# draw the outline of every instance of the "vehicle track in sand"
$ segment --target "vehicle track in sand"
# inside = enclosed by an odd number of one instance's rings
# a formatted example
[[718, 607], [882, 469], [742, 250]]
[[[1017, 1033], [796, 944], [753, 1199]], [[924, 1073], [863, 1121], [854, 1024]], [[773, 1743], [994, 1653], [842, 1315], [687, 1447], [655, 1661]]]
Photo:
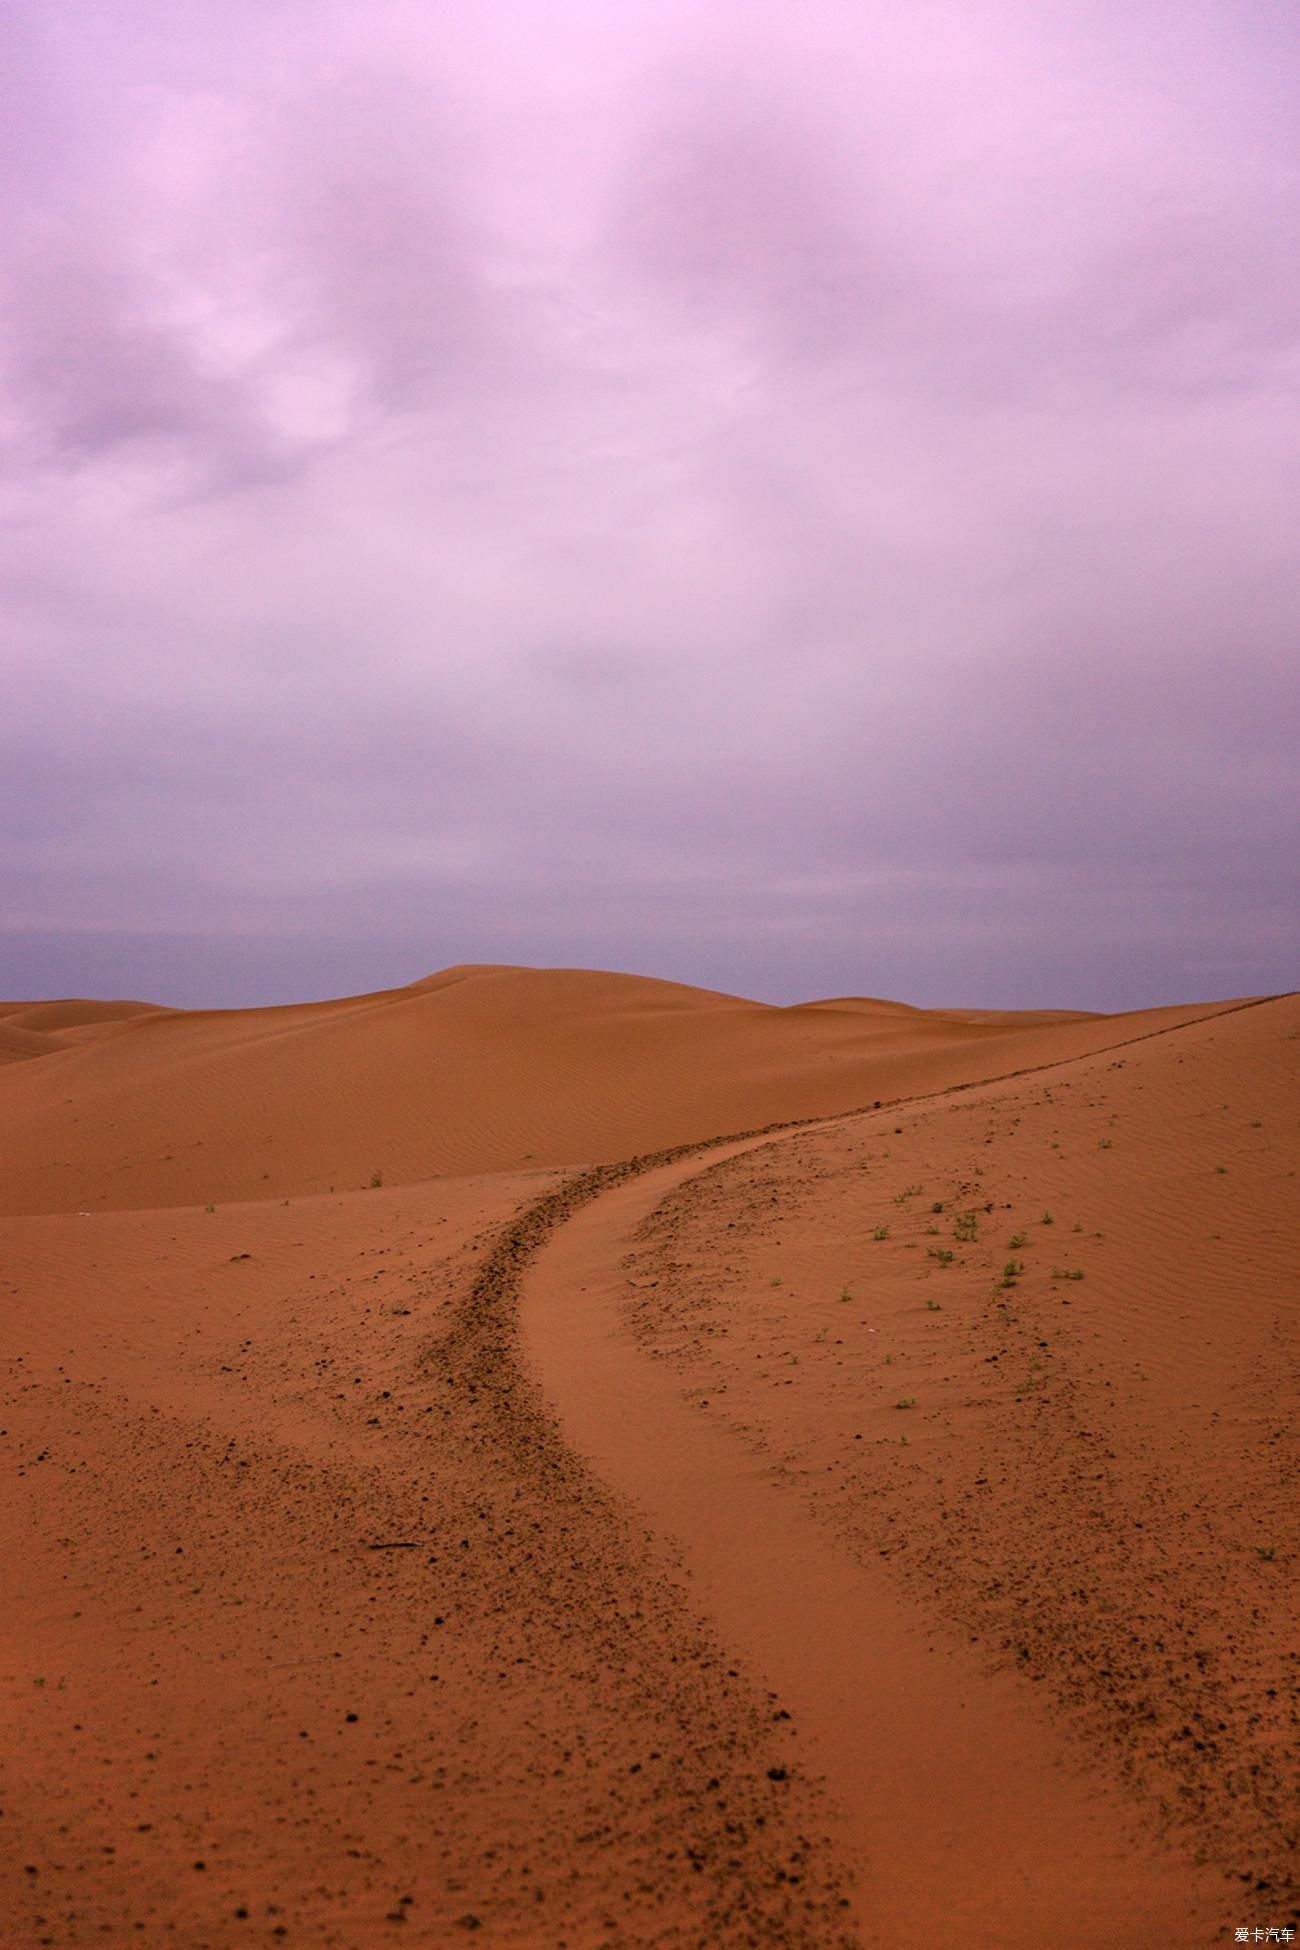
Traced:
[[[668, 1631], [707, 1625], [753, 1685], [798, 1718], [800, 1763], [777, 1787], [825, 1774], [833, 1803], [821, 1866], [827, 1891], [857, 1877], [856, 1925], [862, 1942], [898, 1947], [936, 1933], [977, 1950], [1019, 1950], [1057, 1941], [1074, 1949], [1209, 1942], [1223, 1925], [1222, 1879], [1159, 1843], [1140, 1813], [1092, 1775], [1015, 1677], [988, 1674], [973, 1654], [876, 1574], [837, 1555], [733, 1442], [702, 1429], [669, 1378], [654, 1375], [616, 1327], [621, 1264], [630, 1231], [672, 1188], [728, 1156], [863, 1115], [860, 1110], [672, 1148], [575, 1173], [504, 1228], [460, 1305], [452, 1332], [428, 1356], [475, 1404], [481, 1441], [508, 1454], [521, 1475], [573, 1512], [573, 1541], [616, 1607], [628, 1600], [617, 1544], [643, 1522], [655, 1549], [674, 1563], [668, 1582], [680, 1608]], [[981, 1086], [965, 1085], [870, 1107], [884, 1112]], [[1176, 1031], [1176, 1026], [1112, 1044], [1113, 1050]], [[811, 1942], [831, 1942], [823, 1928], [808, 1916]], [[747, 1942], [721, 1932], [700, 1941]], [[713, 1860], [722, 1892], [728, 1865]]]

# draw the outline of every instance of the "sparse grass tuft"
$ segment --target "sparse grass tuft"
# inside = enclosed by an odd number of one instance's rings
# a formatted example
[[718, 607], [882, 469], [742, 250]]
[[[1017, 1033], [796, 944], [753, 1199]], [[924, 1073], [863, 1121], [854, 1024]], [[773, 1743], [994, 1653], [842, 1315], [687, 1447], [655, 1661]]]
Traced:
[[967, 1243], [975, 1241], [978, 1235], [978, 1214], [973, 1210], [969, 1210], [957, 1215], [953, 1225], [953, 1237], [960, 1242]]
[[1227, 1167], [1221, 1163], [1215, 1165], [1214, 1170], [1217, 1175], [1226, 1175], [1227, 1171]]
[[1044, 1211], [1039, 1224], [1046, 1225], [1050, 1225], [1055, 1222], [1053, 1214], [1049, 1211]]
[[1012, 1236], [1008, 1242], [1008, 1248], [1013, 1251], [1018, 1250], [1026, 1246], [1027, 1242], [1027, 1234], [1019, 1232]]
[[945, 1209], [943, 1201], [934, 1201], [931, 1206], [931, 1212], [934, 1214], [941, 1214]]
[[932, 1298], [927, 1298], [926, 1305], [927, 1311], [936, 1312], [941, 1310], [940, 1304]]
[[1054, 1267], [1052, 1273], [1053, 1280], [1080, 1281], [1084, 1278], [1084, 1271], [1080, 1269], [1061, 1269]]
[[884, 1241], [888, 1239], [890, 1235], [890, 1229], [886, 1224], [875, 1228], [873, 1232], [873, 1239], [878, 1242]]
[[895, 1408], [900, 1410], [914, 1408], [917, 1404], [917, 1398], [913, 1397], [904, 1397], [895, 1402]]
[[1004, 1266], [1000, 1283], [1001, 1288], [1005, 1289], [1013, 1287], [1024, 1270], [1024, 1263], [1010, 1258]]
[[954, 1260], [953, 1250], [946, 1248], [930, 1248], [927, 1254], [942, 1266], [947, 1266]]
[[839, 1298], [842, 1303], [846, 1303], [851, 1302], [853, 1296], [850, 1289], [846, 1285], [841, 1290]]
[[372, 1173], [368, 1188], [374, 1189], [382, 1187], [383, 1183], [383, 1173], [377, 1170]]
[[1262, 1561], [1271, 1562], [1276, 1558], [1276, 1545], [1267, 1545], [1255, 1547], [1256, 1554]]

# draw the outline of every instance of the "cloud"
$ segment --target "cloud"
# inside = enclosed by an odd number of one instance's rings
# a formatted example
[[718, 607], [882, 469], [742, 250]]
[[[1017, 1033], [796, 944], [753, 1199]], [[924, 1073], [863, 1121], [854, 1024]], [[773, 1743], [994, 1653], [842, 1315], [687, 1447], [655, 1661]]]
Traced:
[[0, 74], [11, 77], [0, 261], [0, 613], [9, 697], [0, 725], [0, 864], [25, 941], [140, 938], [140, 991], [159, 938], [199, 940], [246, 999], [257, 978], [226, 938], [317, 940], [322, 978], [363, 939], [409, 954], [624, 962], [737, 987], [1049, 996], [1077, 954], [1073, 1002], [1233, 966], [1235, 987], [1282, 980], [1295, 796], [1296, 468], [1290, 436], [1300, 323], [1287, 265], [1300, 196], [1280, 27], [1256, 9], [995, 5], [721, 10], [640, 0], [614, 18], [591, 0], [427, 10], [414, 4], [98, 9], [85, 4], [0, 25]]

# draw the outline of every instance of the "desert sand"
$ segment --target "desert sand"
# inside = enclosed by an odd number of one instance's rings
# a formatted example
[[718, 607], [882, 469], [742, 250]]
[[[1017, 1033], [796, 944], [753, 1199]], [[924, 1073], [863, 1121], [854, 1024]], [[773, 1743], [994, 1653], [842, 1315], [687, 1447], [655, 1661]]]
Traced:
[[1119, 1950], [1210, 1945], [1299, 1923], [1300, 1808], [1298, 1106], [1300, 997], [1254, 998], [1112, 1016], [932, 1009], [848, 996], [785, 1009], [628, 975], [461, 966], [404, 989], [297, 1007], [211, 1013], [89, 1001], [0, 1003], [1, 1693], [0, 1946], [122, 1943], [216, 1950], [236, 1945], [794, 1946], [796, 1950]]

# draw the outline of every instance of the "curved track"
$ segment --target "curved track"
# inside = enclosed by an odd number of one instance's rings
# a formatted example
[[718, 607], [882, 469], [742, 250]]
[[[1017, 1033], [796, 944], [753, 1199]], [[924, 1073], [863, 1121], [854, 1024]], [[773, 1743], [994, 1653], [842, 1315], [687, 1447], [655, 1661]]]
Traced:
[[[713, 1622], [726, 1646], [794, 1714], [806, 1767], [826, 1778], [836, 1816], [836, 1842], [858, 1885], [857, 1923], [862, 1942], [890, 1946], [944, 1940], [983, 1950], [1039, 1950], [1048, 1943], [1140, 1950], [1154, 1941], [1205, 1943], [1222, 1921], [1217, 1881], [1157, 1844], [1132, 1810], [1083, 1768], [1024, 1680], [985, 1671], [979, 1656], [898, 1594], [885, 1573], [838, 1554], [784, 1489], [731, 1437], [686, 1403], [674, 1379], [639, 1353], [619, 1319], [628, 1236], [665, 1196], [705, 1165], [693, 1156], [571, 1188], [583, 1201], [564, 1225], [546, 1224], [522, 1286], [522, 1349], [568, 1444], [678, 1552], [682, 1588]], [[710, 1150], [707, 1164], [774, 1140], [770, 1136]]]

